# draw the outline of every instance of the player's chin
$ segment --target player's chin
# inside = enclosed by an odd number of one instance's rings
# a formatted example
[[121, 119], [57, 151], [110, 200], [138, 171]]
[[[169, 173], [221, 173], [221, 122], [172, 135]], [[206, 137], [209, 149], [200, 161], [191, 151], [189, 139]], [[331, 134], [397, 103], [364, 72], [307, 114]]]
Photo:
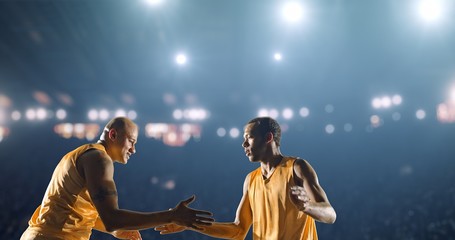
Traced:
[[129, 159], [127, 157], [125, 158], [121, 161], [118, 162], [122, 164], [127, 164]]
[[259, 160], [258, 159], [253, 157], [254, 156], [248, 156], [249, 161], [252, 162], [258, 162]]

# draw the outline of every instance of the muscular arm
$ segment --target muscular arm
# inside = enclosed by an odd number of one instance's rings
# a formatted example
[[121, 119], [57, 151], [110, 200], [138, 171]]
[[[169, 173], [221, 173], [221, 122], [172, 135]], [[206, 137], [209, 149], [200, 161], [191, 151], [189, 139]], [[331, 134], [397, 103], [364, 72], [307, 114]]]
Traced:
[[336, 213], [334, 209], [331, 205], [325, 192], [319, 183], [317, 175], [315, 171], [307, 161], [301, 159], [297, 159], [294, 164], [294, 171], [296, 178], [296, 182], [298, 186], [294, 188], [292, 193], [294, 200], [301, 210], [312, 217], [316, 220], [325, 223], [334, 223], [336, 219]]
[[243, 239], [245, 238], [252, 223], [252, 215], [251, 208], [248, 196], [249, 174], [245, 179], [243, 189], [243, 195], [240, 202], [236, 212], [236, 217], [234, 222], [228, 223], [214, 223], [210, 226], [204, 227], [204, 231], [196, 230], [197, 231], [210, 236], [213, 237], [231, 239]]
[[161, 225], [171, 223], [177, 223], [184, 219], [190, 220], [185, 225], [189, 222], [193, 222], [197, 219], [196, 214], [205, 214], [201, 211], [194, 211], [190, 209], [178, 213], [175, 209], [170, 211], [152, 212], [146, 213], [120, 209], [118, 205], [118, 199], [116, 187], [113, 177], [114, 169], [113, 163], [109, 156], [103, 152], [93, 150], [87, 152], [78, 159], [77, 164], [78, 170], [85, 179], [88, 191], [103, 223], [106, 231], [111, 232], [118, 230], [138, 230], [150, 228]]
[[[215, 222], [210, 226], [203, 226], [201, 230], [194, 229], [190, 230], [196, 231], [209, 236], [218, 238], [227, 239], [234, 239], [243, 240], [246, 236], [252, 223], [252, 215], [251, 208], [248, 196], [248, 192], [249, 174], [244, 181], [243, 191], [243, 195], [239, 204], [238, 208], [236, 212], [236, 217], [234, 222], [227, 222], [225, 223]], [[169, 224], [171, 225], [161, 226], [154, 229], [161, 232], [161, 234], [167, 234], [179, 232], [185, 230], [185, 228], [178, 226], [174, 224]]]

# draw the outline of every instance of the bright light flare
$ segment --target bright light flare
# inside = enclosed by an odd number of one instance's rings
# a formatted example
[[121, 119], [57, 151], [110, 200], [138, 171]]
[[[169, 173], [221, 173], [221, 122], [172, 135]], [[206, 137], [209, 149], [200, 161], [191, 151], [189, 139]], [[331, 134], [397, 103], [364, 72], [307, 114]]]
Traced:
[[179, 65], [185, 65], [187, 63], [187, 59], [186, 55], [182, 54], [177, 54], [177, 56], [175, 58], [176, 63]]
[[308, 108], [306, 107], [302, 107], [299, 111], [300, 116], [304, 118], [309, 116], [310, 112]]
[[143, 0], [148, 4], [153, 6], [157, 5], [160, 5], [163, 1], [164, 0]]
[[126, 117], [127, 115], [126, 111], [123, 109], [117, 109], [115, 113], [115, 117]]
[[11, 119], [15, 121], [16, 121], [20, 120], [22, 116], [20, 112], [16, 110], [12, 112], [11, 115]]
[[283, 118], [288, 120], [292, 118], [294, 114], [292, 109], [290, 108], [285, 108], [282, 113]]
[[109, 115], [109, 111], [106, 109], [101, 109], [99, 112], [99, 119], [103, 121], [107, 120], [110, 116]]
[[133, 110], [131, 110], [127, 112], [127, 117], [131, 119], [132, 120], [136, 120], [137, 116], [137, 112]]
[[277, 61], [281, 61], [282, 59], [282, 54], [280, 53], [275, 53], [274, 55], [274, 59]]
[[258, 117], [267, 117], [268, 115], [268, 110], [264, 108], [263, 108], [259, 110], [258, 113]]
[[229, 134], [231, 138], [235, 138], [239, 137], [240, 133], [239, 129], [237, 128], [231, 128], [229, 132]]
[[46, 119], [47, 115], [47, 113], [46, 109], [42, 108], [38, 108], [36, 111], [36, 117], [38, 120], [42, 120]]
[[59, 120], [64, 120], [67, 116], [67, 112], [63, 109], [58, 109], [56, 112], [56, 118]]
[[226, 134], [227, 133], [225, 128], [218, 128], [217, 131], [217, 135], [220, 137], [224, 137]]
[[392, 96], [387, 96], [377, 97], [373, 99], [371, 103], [373, 108], [378, 109], [384, 108], [385, 109], [400, 105], [402, 102], [402, 97], [398, 94], [396, 94]]
[[4, 110], [2, 109], [0, 109], [0, 123], [3, 123], [6, 119], [6, 114]]
[[370, 118], [370, 123], [372, 127], [376, 128], [382, 125], [382, 119], [377, 115], [372, 115]]
[[391, 106], [392, 102], [391, 98], [387, 96], [386, 96], [382, 98], [381, 99], [381, 103], [382, 107], [387, 108], [389, 108]]
[[89, 120], [94, 121], [98, 119], [98, 115], [99, 115], [97, 110], [91, 109], [93, 110], [89, 110], [88, 115]]
[[258, 111], [258, 117], [270, 117], [276, 119], [280, 115], [278, 110], [274, 108], [270, 109], [267, 109], [263, 108]]
[[453, 88], [452, 86], [449, 97], [449, 102], [453, 104], [455, 104], [455, 85]]
[[418, 12], [420, 16], [424, 21], [429, 22], [433, 22], [437, 21], [442, 17], [443, 9], [442, 2], [437, 0], [424, 0], [419, 3], [418, 8]]
[[183, 111], [179, 109], [177, 109], [173, 111], [173, 115], [174, 119], [179, 120], [183, 118]]
[[426, 116], [426, 112], [422, 109], [420, 109], [416, 111], [416, 118], [420, 120], [423, 120]]
[[333, 134], [335, 130], [335, 126], [333, 124], [329, 124], [325, 126], [325, 132], [328, 134]]
[[299, 21], [303, 18], [304, 12], [304, 10], [302, 6], [299, 2], [295, 1], [291, 1], [293, 2], [289, 2], [285, 3], [282, 9], [282, 14], [284, 18], [287, 22], [295, 22]]
[[28, 109], [27, 111], [26, 109], [25, 115], [28, 120], [35, 120], [36, 118], [36, 114], [37, 116], [35, 109]]
[[396, 105], [400, 105], [402, 102], [402, 97], [399, 95], [397, 94], [391, 97], [393, 98], [391, 99], [393, 104]]

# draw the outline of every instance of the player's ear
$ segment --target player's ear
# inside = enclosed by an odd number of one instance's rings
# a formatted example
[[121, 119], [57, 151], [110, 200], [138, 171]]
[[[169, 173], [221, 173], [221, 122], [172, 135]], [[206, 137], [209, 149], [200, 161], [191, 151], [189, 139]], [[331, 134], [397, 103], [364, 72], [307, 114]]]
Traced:
[[109, 132], [109, 139], [115, 140], [115, 139], [117, 136], [117, 131], [114, 129], [110, 129]]
[[266, 137], [266, 142], [268, 143], [274, 141], [274, 137], [272, 133], [270, 132], [268, 132], [265, 137]]

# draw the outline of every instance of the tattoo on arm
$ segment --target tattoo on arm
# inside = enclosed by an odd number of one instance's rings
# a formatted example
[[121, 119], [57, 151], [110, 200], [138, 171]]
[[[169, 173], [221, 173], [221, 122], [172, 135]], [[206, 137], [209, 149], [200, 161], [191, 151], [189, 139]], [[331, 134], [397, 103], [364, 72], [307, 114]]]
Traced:
[[98, 191], [92, 198], [93, 201], [102, 201], [106, 199], [108, 197], [113, 196], [117, 196], [117, 192], [114, 188], [114, 190], [105, 188], [100, 188]]

